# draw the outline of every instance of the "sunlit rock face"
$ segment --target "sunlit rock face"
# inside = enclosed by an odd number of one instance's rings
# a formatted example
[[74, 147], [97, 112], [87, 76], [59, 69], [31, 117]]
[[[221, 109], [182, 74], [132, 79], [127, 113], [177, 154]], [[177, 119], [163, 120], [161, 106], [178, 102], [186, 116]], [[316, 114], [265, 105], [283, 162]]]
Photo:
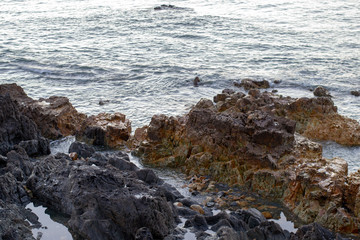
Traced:
[[[266, 92], [262, 93], [258, 90], [252, 90], [246, 95], [225, 90], [214, 98], [215, 104], [210, 100], [203, 99], [184, 116], [180, 117], [168, 117], [164, 115], [157, 115], [153, 117], [149, 125], [141, 129], [136, 136], [138, 144], [135, 152], [144, 158], [144, 162], [159, 166], [165, 166], [179, 169], [190, 175], [206, 175], [217, 181], [245, 187], [264, 196], [279, 199], [304, 221], [308, 223], [315, 221], [331, 229], [341, 232], [355, 232], [359, 229], [358, 208], [356, 202], [359, 184], [353, 184], [348, 181], [347, 162], [339, 158], [329, 159], [322, 158], [322, 146], [299, 134], [307, 136], [316, 121], [323, 121], [333, 124], [341, 118], [344, 125], [350, 127], [351, 120], [338, 115], [336, 109], [331, 100], [327, 98], [307, 99], [283, 98]], [[317, 135], [313, 131], [313, 136], [320, 136], [324, 140], [336, 140], [340, 143], [344, 138], [338, 138], [327, 129], [327, 125], [320, 125], [316, 131], [320, 133], [328, 132], [328, 134]]]
[[124, 114], [118, 113], [111, 114], [109, 113], [101, 113], [97, 115], [88, 117], [84, 125], [85, 125], [82, 131], [81, 138], [90, 143], [94, 145], [98, 145], [107, 146], [115, 148], [119, 146], [124, 145], [130, 137], [131, 131], [131, 123]]

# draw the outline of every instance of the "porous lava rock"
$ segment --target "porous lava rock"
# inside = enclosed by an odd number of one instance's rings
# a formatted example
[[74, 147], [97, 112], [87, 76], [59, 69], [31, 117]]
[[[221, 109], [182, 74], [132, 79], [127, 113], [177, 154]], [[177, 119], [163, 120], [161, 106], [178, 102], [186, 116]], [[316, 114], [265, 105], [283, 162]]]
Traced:
[[270, 87], [270, 85], [268, 81], [266, 80], [259, 80], [259, 81], [247, 78], [243, 79], [242, 79], [240, 83], [235, 82], [234, 85], [238, 87], [242, 87], [246, 90], [255, 89], [266, 89]]
[[[8, 94], [12, 100], [17, 102], [21, 113], [34, 121], [43, 136], [50, 139], [56, 139], [70, 135], [75, 135], [80, 139], [95, 145], [101, 145], [109, 147], [118, 147], [123, 144], [129, 139], [131, 132], [131, 123], [122, 113], [101, 113], [95, 116], [88, 117], [84, 114], [77, 111], [72, 105], [67, 97], [53, 96], [46, 99], [42, 98], [38, 100], [34, 100], [27, 96], [23, 89], [19, 86], [15, 84], [4, 84], [0, 86], [0, 95], [4, 95]], [[34, 146], [34, 142], [24, 143], [24, 148], [30, 148]]]
[[[331, 99], [323, 97], [310, 99], [306, 98], [297, 99], [279, 96], [253, 89], [247, 96], [241, 93], [224, 92], [216, 97], [216, 105], [210, 100], [202, 99], [186, 115], [179, 117], [168, 117], [164, 115], [155, 115], [147, 127], [142, 129], [145, 133], [138, 136], [145, 136], [134, 152], [142, 157], [144, 162], [157, 166], [173, 167], [190, 175], [210, 176], [212, 180], [240, 186], [258, 193], [262, 196], [280, 200], [301, 219], [307, 223], [317, 222], [328, 228], [339, 232], [356, 233], [360, 227], [356, 203], [358, 187], [347, 180], [347, 162], [339, 158], [329, 159], [322, 158], [322, 146], [301, 135], [317, 137], [323, 140], [333, 140], [348, 145], [359, 145], [359, 124], [352, 120], [339, 115]], [[336, 136], [329, 127], [340, 123], [344, 126], [341, 130], [350, 133], [346, 138], [345, 134]], [[323, 122], [317, 129], [312, 128], [317, 121]], [[311, 135], [309, 129], [315, 129]]]
[[28, 154], [34, 156], [39, 155], [50, 154], [49, 146], [49, 142], [44, 138], [40, 134], [35, 123], [21, 112], [19, 104], [10, 98], [9, 94], [4, 95], [0, 94], [0, 155], [6, 155], [6, 153], [13, 149], [15, 145], [21, 145], [26, 151], [27, 149]]
[[[175, 221], [172, 204], [168, 202], [163, 188], [154, 182], [149, 184], [140, 179], [137, 172], [141, 171], [122, 154], [117, 152], [105, 154], [95, 152], [87, 161], [79, 160], [74, 161], [64, 154], [58, 154], [37, 162], [31, 175], [27, 181], [27, 186], [32, 192], [33, 196], [49, 207], [59, 212], [70, 216], [68, 223], [70, 229], [86, 239], [134, 239], [136, 234], [144, 227], [148, 228], [155, 239], [161, 239], [170, 234], [170, 230], [174, 227]], [[133, 165], [131, 169], [127, 167]]]

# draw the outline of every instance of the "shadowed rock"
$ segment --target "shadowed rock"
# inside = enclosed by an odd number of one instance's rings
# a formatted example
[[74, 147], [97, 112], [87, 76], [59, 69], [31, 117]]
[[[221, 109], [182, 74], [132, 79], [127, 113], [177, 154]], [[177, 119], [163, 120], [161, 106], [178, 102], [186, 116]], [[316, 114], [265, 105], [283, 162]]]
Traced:
[[[27, 182], [28, 187], [36, 198], [43, 202], [48, 206], [72, 217], [68, 223], [70, 229], [87, 239], [129, 239], [134, 238], [140, 227], [147, 227], [155, 238], [164, 238], [174, 226], [174, 216], [171, 205], [167, 203], [165, 196], [155, 195], [156, 185], [151, 187], [145, 182], [140, 180], [136, 172], [137, 168], [123, 170], [119, 170], [118, 166], [114, 167], [111, 159], [118, 159], [122, 156], [115, 153], [101, 156], [93, 155], [89, 161], [73, 161], [65, 155], [59, 154], [55, 156], [51, 156], [36, 164], [33, 172]], [[121, 160], [128, 163], [127, 159]]]

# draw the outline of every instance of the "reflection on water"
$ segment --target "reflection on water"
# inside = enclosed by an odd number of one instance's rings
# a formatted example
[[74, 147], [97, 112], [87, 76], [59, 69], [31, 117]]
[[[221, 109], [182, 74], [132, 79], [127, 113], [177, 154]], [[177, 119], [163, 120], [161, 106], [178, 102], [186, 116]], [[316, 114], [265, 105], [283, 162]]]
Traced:
[[283, 212], [281, 212], [280, 217], [280, 219], [271, 219], [271, 221], [272, 221], [279, 224], [283, 229], [288, 231], [291, 232], [295, 233], [297, 230], [297, 228], [295, 228], [295, 224], [291, 221], [288, 220]]
[[34, 203], [30, 203], [25, 207], [30, 209], [39, 217], [38, 221], [42, 224], [42, 228], [33, 228], [32, 231], [34, 237], [43, 240], [73, 240], [73, 238], [66, 227], [62, 224], [68, 220], [62, 216], [58, 215], [54, 215], [46, 208], [40, 205], [34, 205]]

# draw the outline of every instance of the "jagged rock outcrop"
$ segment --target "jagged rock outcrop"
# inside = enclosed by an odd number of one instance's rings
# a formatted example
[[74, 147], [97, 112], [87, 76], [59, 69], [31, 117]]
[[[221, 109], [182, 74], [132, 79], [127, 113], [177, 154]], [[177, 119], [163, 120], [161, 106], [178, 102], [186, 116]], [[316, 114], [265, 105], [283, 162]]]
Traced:
[[261, 80], [257, 81], [252, 79], [246, 78], [244, 79], [242, 79], [240, 83], [235, 82], [234, 85], [238, 87], [242, 87], [246, 90], [255, 89], [266, 89], [270, 87], [270, 85], [268, 81], [266, 80]]
[[[153, 117], [148, 127], [142, 128], [141, 133], [137, 135], [138, 139], [144, 137], [135, 152], [144, 158], [144, 162], [159, 166], [173, 167], [181, 170], [189, 175], [196, 175], [211, 176], [212, 180], [223, 182], [233, 185], [239, 185], [265, 196], [280, 200], [305, 222], [310, 223], [315, 221], [335, 231], [352, 233], [358, 231], [360, 225], [357, 213], [358, 206], [355, 202], [359, 185], [354, 185], [347, 180], [347, 163], [341, 159], [326, 159], [322, 157], [322, 146], [299, 135], [294, 130], [306, 136], [316, 121], [328, 122], [314, 129], [313, 137], [318, 132], [328, 133], [319, 136], [333, 141], [336, 136], [328, 126], [341, 120], [344, 127], [343, 131], [353, 133], [348, 135], [346, 144], [355, 142], [360, 131], [351, 126], [351, 122], [359, 128], [359, 124], [339, 115], [330, 98], [320, 98], [312, 99], [305, 98], [297, 99], [280, 97], [266, 92], [261, 94], [258, 90], [250, 90], [248, 96], [226, 90], [215, 98], [216, 104], [209, 100], [202, 99], [189, 113], [182, 117], [168, 117], [164, 115], [158, 115]], [[335, 138], [340, 142], [346, 137], [342, 136]]]
[[68, 225], [72, 231], [87, 239], [133, 239], [138, 229], [147, 226], [154, 238], [161, 239], [170, 234], [170, 230], [174, 227], [175, 221], [172, 205], [167, 202], [166, 194], [162, 193], [161, 181], [151, 181], [145, 182], [144, 172], [128, 161], [128, 156], [121, 153], [109, 154], [94, 153], [87, 161], [79, 160], [73, 161], [67, 155], [61, 154], [50, 156], [36, 164], [34, 170], [28, 180], [26, 185], [31, 190], [34, 197], [43, 202], [47, 206], [59, 212], [69, 215], [70, 219]]
[[[4, 84], [0, 86], [0, 95], [9, 95], [11, 99], [19, 103], [21, 113], [34, 121], [44, 137], [51, 139], [57, 139], [64, 136], [74, 135], [83, 140], [95, 145], [102, 145], [110, 147], [118, 147], [123, 144], [129, 139], [131, 132], [131, 122], [123, 114], [117, 113], [112, 114], [106, 113], [101, 113], [95, 116], [88, 117], [84, 114], [78, 112], [72, 105], [67, 97], [52, 96], [46, 99], [34, 100], [27, 96], [22, 88], [15, 84]], [[35, 144], [32, 142], [27, 144], [29, 149]]]
[[26, 221], [23, 213], [24, 209], [20, 208], [17, 204], [5, 204], [0, 198], [0, 239], [5, 240], [36, 240], [33, 236], [30, 228], [30, 224]]
[[36, 124], [30, 119], [21, 113], [20, 110], [19, 105], [11, 99], [9, 95], [0, 95], [0, 155], [4, 155], [12, 149], [14, 148], [14, 146], [19, 144], [26, 149], [29, 154], [33, 156], [38, 155], [42, 155], [50, 153], [49, 146], [49, 142], [44, 138], [41, 135], [37, 128]]
[[85, 127], [80, 135], [80, 138], [94, 145], [108, 146], [114, 148], [125, 144], [130, 137], [131, 131], [131, 122], [127, 119], [125, 115], [120, 113], [112, 113], [114, 114], [106, 113], [101, 113], [95, 116], [91, 116], [87, 119], [85, 123]]

